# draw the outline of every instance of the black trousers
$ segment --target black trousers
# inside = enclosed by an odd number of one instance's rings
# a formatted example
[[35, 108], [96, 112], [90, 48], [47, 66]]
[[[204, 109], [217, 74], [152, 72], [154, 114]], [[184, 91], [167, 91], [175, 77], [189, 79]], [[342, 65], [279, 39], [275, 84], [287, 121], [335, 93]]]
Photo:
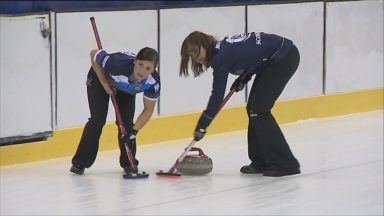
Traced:
[[[89, 168], [94, 162], [96, 158], [99, 146], [99, 141], [103, 126], [105, 125], [107, 116], [110, 96], [105, 91], [92, 68], [91, 68], [88, 75], [87, 88], [88, 101], [90, 113], [90, 117], [84, 128], [80, 142], [77, 149], [76, 153], [72, 159], [72, 164], [80, 165]], [[133, 126], [133, 121], [135, 110], [135, 95], [131, 95], [117, 91], [116, 96], [119, 110], [128, 134], [126, 138], [128, 142], [130, 132]], [[123, 139], [122, 141], [120, 129], [118, 126], [118, 139], [120, 151], [120, 166], [125, 167], [129, 166], [129, 162]], [[134, 143], [127, 142], [132, 152], [132, 154], [135, 158], [136, 152], [136, 144]], [[139, 162], [135, 159], [136, 166]]]
[[297, 49], [294, 45], [285, 58], [279, 62], [269, 65], [266, 69], [256, 76], [251, 89], [249, 99], [247, 105], [247, 111], [249, 120], [248, 129], [248, 155], [254, 166], [268, 170], [294, 169], [300, 167], [299, 163], [292, 153], [286, 140], [271, 111], [276, 101], [281, 94], [286, 85], [297, 69], [300, 60], [300, 56]]

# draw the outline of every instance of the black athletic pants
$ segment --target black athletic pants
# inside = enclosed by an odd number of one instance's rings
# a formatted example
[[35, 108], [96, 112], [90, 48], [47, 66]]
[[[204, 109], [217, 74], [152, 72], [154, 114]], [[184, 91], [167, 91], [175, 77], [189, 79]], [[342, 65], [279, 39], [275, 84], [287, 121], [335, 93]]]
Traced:
[[[87, 86], [88, 103], [91, 116], [90, 117], [84, 128], [82, 136], [78, 147], [76, 153], [72, 159], [72, 164], [80, 165], [89, 168], [94, 162], [97, 155], [99, 145], [99, 141], [103, 126], [105, 125], [107, 116], [110, 96], [105, 91], [93, 69], [91, 68], [88, 75]], [[133, 121], [135, 110], [135, 95], [131, 95], [117, 91], [116, 96], [119, 110], [128, 134], [127, 140], [128, 138], [133, 125]], [[120, 129], [118, 126], [118, 139], [120, 150], [120, 166], [124, 168], [130, 165], [124, 143], [120, 138], [121, 136]], [[136, 153], [136, 144], [128, 143], [134, 157]], [[136, 166], [139, 162], [135, 159]]]
[[274, 117], [271, 112], [272, 107], [274, 106], [275, 102], [281, 94], [286, 85], [297, 69], [300, 60], [300, 56], [297, 49], [294, 45], [285, 58], [279, 62], [270, 65], [262, 72], [256, 76], [251, 89], [247, 107], [247, 111], [249, 120], [248, 131], [248, 154], [253, 166], [261, 168], [265, 170], [286, 170], [300, 167], [299, 163], [293, 155], [283, 134]]

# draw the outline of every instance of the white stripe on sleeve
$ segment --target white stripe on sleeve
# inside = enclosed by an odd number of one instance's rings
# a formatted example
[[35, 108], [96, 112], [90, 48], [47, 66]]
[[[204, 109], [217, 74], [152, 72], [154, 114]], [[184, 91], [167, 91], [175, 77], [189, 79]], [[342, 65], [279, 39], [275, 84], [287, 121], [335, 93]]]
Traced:
[[158, 98], [150, 98], [146, 96], [143, 94], [143, 98], [153, 101], [157, 101]]
[[94, 57], [93, 61], [96, 62], [97, 55], [101, 52], [105, 50], [98, 50], [94, 56]]

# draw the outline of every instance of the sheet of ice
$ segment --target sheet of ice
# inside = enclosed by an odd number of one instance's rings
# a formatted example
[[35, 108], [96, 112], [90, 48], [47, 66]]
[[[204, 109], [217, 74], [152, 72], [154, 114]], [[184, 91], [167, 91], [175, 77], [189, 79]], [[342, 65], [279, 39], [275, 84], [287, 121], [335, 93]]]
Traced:
[[206, 154], [212, 158], [214, 167], [212, 173], [204, 176], [183, 176], [178, 179], [161, 178], [155, 174], [159, 169], [168, 170], [192, 139], [188, 139], [138, 146], [138, 157], [141, 170], [150, 174], [148, 179], [127, 180], [122, 178], [123, 170], [119, 167], [117, 150], [104, 152], [100, 152], [94, 165], [81, 176], [75, 175], [69, 172], [71, 157], [32, 163], [0, 167], [0, 215], [157, 215], [383, 215], [383, 110], [373, 112], [361, 113], [330, 118], [308, 120], [282, 125], [282, 129], [290, 145], [291, 149], [301, 164], [303, 174], [278, 178], [264, 177], [260, 174], [246, 175], [239, 172], [241, 166], [249, 163], [247, 153], [246, 130], [207, 136], [195, 146], [202, 148]]

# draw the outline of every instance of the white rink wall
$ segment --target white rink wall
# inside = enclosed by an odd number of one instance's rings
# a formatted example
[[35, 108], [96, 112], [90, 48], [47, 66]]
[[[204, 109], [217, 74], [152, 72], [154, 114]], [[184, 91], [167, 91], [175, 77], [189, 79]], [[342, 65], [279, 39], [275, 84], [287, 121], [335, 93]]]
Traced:
[[383, 87], [383, 28], [383, 1], [373, 1], [341, 2], [327, 2], [327, 9], [326, 53], [326, 70], [325, 91], [327, 94], [361, 89]]
[[51, 77], [52, 72], [50, 66], [50, 48], [49, 39], [41, 37], [40, 28], [41, 22], [45, 22], [49, 19], [48, 15], [38, 15], [34, 16], [14, 17], [0, 17], [0, 138], [18, 135], [33, 135], [31, 134], [52, 130], [52, 118]]
[[[248, 20], [248, 31], [262, 31], [269, 32], [287, 37], [293, 41], [297, 47], [300, 53], [300, 64], [298, 69], [287, 85], [280, 98], [281, 99], [318, 95], [322, 95], [323, 59], [323, 37], [324, 7], [322, 2], [315, 2], [311, 3], [280, 4], [276, 5], [257, 5], [249, 7]], [[276, 11], [279, 11], [278, 16], [271, 14], [276, 14]]]
[[[185, 79], [178, 76], [181, 42], [191, 32], [197, 30], [212, 34], [220, 39], [226, 36], [244, 32], [260, 31], [282, 35], [293, 40], [301, 52], [301, 62], [298, 70], [280, 98], [289, 98], [304, 97], [362, 89], [383, 87], [383, 0], [368, 0], [364, 1], [319, 2], [213, 7], [201, 7], [91, 12], [53, 12], [39, 16], [17, 17], [0, 17], [0, 138], [81, 126], [85, 124], [89, 116], [85, 81], [90, 65], [89, 50], [97, 48], [89, 18], [94, 15], [104, 49], [109, 52], [126, 51], [136, 53], [143, 47], [148, 46], [159, 50], [160, 54], [159, 70], [162, 84], [162, 90], [155, 116], [201, 111], [205, 108], [211, 89], [212, 75], [208, 73], [201, 77]], [[40, 30], [41, 16], [46, 17], [51, 28], [51, 41], [41, 36]], [[246, 91], [234, 96], [226, 106], [243, 105], [246, 100]], [[136, 117], [142, 111], [142, 94], [137, 96]], [[107, 121], [114, 121], [114, 112], [111, 103]], [[235, 78], [230, 76], [228, 87]]]

